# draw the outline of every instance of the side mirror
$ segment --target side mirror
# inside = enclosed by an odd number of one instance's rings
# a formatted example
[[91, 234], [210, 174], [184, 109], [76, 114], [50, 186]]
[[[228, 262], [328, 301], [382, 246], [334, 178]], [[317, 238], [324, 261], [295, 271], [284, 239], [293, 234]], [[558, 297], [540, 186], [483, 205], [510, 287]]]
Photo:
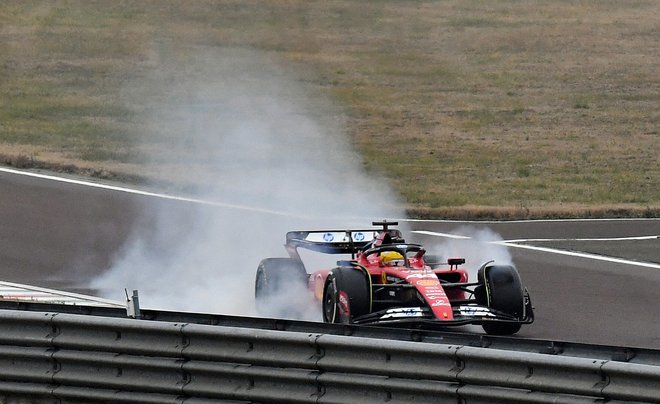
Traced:
[[458, 266], [464, 264], [465, 262], [465, 258], [449, 258], [447, 262], [450, 267], [451, 270], [453, 270], [457, 269]]

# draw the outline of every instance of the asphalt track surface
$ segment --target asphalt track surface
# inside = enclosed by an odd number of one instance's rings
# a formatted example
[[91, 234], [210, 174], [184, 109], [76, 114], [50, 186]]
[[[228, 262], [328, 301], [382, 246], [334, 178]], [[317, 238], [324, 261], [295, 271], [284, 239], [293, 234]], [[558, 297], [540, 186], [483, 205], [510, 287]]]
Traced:
[[[535, 323], [522, 329], [518, 335], [522, 337], [660, 349], [660, 238], [660, 219], [639, 220], [477, 222], [466, 224], [473, 229], [490, 229], [502, 237], [531, 294], [536, 314]], [[157, 219], [151, 212], [163, 208], [171, 210], [181, 224], [185, 224], [193, 203], [146, 194], [94, 187], [81, 183], [70, 183], [21, 175], [0, 169], [0, 280], [84, 293], [93, 293], [89, 288], [89, 281], [109, 268], [118, 251], [135, 228], [149, 228]], [[462, 236], [466, 223], [437, 221], [412, 221], [409, 226], [414, 232], [409, 240], [426, 244]], [[637, 256], [631, 258], [631, 249]]]

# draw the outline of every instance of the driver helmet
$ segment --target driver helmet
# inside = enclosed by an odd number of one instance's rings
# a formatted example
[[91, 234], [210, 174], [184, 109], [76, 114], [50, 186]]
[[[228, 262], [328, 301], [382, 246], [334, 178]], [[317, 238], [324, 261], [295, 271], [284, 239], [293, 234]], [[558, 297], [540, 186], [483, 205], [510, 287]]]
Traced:
[[381, 262], [385, 265], [389, 265], [394, 266], [398, 264], [398, 262], [402, 261], [404, 258], [400, 253], [393, 251], [385, 251], [380, 254]]

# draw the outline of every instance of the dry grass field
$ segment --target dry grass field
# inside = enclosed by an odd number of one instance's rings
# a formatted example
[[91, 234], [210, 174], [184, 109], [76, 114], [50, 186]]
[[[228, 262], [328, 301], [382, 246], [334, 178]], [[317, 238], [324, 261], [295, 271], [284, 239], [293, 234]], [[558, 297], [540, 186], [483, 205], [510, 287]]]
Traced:
[[614, 1], [610, 0], [493, 1], [477, 0], [413, 1], [93, 1], [3, 1], [0, 5], [0, 152], [6, 165], [47, 168], [127, 181], [154, 180], [163, 169], [142, 164], [146, 148], [167, 151], [167, 145], [136, 140], [146, 128], [138, 119], [142, 106], [124, 102], [126, 84], [147, 77], [154, 63], [154, 49], [167, 44], [181, 61], [193, 55], [190, 50], [202, 47], [255, 50], [278, 62], [279, 66], [309, 90], [329, 99], [341, 109], [346, 133], [363, 160], [364, 170], [387, 177], [413, 215], [427, 217], [493, 217], [660, 216], [660, 2], [653, 0]]

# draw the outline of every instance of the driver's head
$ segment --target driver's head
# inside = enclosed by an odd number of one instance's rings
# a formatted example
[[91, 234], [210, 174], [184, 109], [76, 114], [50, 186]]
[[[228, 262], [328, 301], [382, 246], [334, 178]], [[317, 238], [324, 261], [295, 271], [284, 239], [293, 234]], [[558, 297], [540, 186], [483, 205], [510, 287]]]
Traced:
[[380, 254], [380, 258], [382, 263], [385, 265], [396, 265], [397, 262], [403, 260], [404, 258], [400, 253], [393, 251], [385, 251]]

